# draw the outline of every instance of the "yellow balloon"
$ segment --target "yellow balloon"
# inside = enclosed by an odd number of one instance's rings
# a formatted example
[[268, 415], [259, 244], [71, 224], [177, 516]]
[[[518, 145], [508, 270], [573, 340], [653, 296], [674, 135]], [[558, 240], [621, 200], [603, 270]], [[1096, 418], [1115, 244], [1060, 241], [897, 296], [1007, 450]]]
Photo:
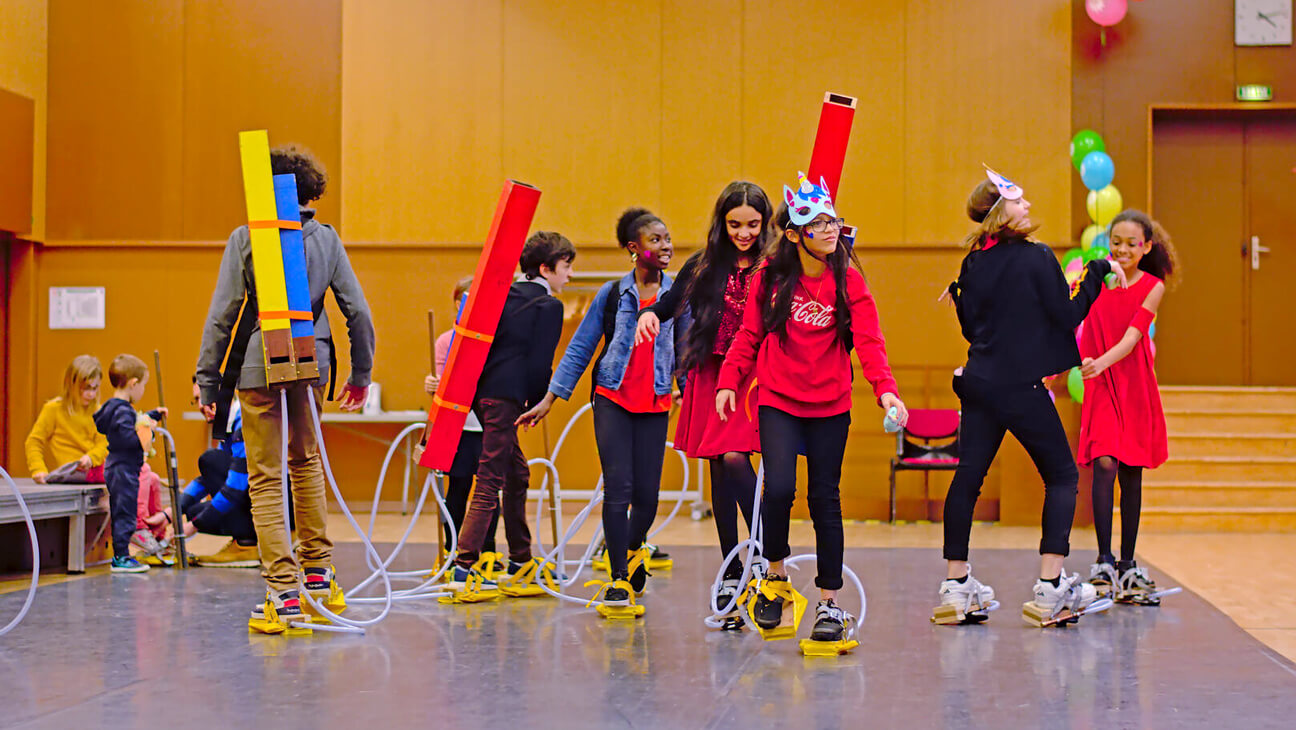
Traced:
[[1081, 250], [1087, 250], [1091, 247], [1096, 236], [1100, 233], [1101, 229], [1097, 224], [1091, 224], [1084, 229], [1081, 238]]
[[1106, 227], [1122, 209], [1123, 199], [1118, 189], [1113, 185], [1109, 185], [1098, 191], [1090, 191], [1087, 198], [1087, 210], [1090, 217], [1098, 227]]

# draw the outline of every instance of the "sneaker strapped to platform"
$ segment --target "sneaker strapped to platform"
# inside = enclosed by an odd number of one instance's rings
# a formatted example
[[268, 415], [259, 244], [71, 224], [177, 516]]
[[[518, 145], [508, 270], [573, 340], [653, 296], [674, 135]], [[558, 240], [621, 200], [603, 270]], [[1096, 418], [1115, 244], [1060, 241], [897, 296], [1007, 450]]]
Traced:
[[828, 642], [840, 641], [845, 637], [846, 625], [849, 620], [849, 614], [838, 606], [832, 599], [823, 599], [818, 604], [816, 610], [816, 621], [810, 638], [815, 641]]
[[1095, 587], [1087, 582], [1083, 582], [1078, 573], [1068, 575], [1063, 570], [1059, 575], [1057, 587], [1049, 580], [1039, 579], [1034, 583], [1034, 600], [1023, 604], [1023, 619], [1029, 624], [1041, 627], [1060, 626], [1075, 622], [1088, 612], [1104, 610], [1112, 605], [1110, 600], [1098, 601]]
[[1146, 605], [1159, 605], [1160, 601], [1159, 597], [1154, 596], [1158, 590], [1156, 583], [1152, 580], [1145, 568], [1140, 567], [1133, 561], [1120, 565], [1121, 569], [1115, 585], [1115, 601], [1122, 603], [1130, 603]]
[[1098, 596], [1103, 597], [1111, 594], [1118, 580], [1116, 568], [1111, 562], [1102, 560], [1090, 566], [1089, 582], [1095, 589]]
[[[783, 616], [784, 600], [780, 595], [770, 598], [758, 592], [755, 601], [753, 619], [759, 627], [768, 630], [776, 628], [781, 624]], [[787, 578], [771, 574], [764, 579], [770, 583], [787, 582]]]
[[111, 559], [110, 572], [114, 574], [130, 574], [145, 573], [149, 571], [150, 567], [146, 564], [140, 562], [132, 557], [115, 556]]
[[998, 607], [993, 588], [983, 584], [973, 577], [969, 565], [969, 572], [962, 580], [954, 579], [947, 579], [941, 582], [939, 589], [940, 605], [933, 611], [932, 622], [941, 625], [979, 623], [988, 619], [988, 612]]
[[267, 589], [265, 599], [252, 609], [248, 626], [251, 631], [269, 634], [283, 634], [289, 636], [308, 635], [312, 633], [309, 626], [310, 618], [302, 610], [299, 591], [295, 589], [279, 592], [275, 592]]

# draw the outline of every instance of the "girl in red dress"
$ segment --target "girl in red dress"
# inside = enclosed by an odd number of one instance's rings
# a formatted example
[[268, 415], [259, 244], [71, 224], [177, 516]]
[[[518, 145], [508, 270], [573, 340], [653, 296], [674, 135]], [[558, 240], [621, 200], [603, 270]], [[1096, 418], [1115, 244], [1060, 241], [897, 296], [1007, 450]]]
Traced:
[[[1093, 468], [1092, 498], [1099, 555], [1091, 570], [1090, 582], [1103, 594], [1113, 591], [1118, 602], [1158, 604], [1158, 599], [1148, 597], [1157, 587], [1134, 559], [1140, 515], [1142, 470], [1159, 466], [1167, 459], [1166, 427], [1154, 370], [1155, 353], [1149, 333], [1166, 288], [1165, 282], [1174, 270], [1174, 251], [1167, 232], [1143, 212], [1131, 209], [1118, 214], [1109, 227], [1111, 256], [1128, 278], [1128, 288], [1103, 290], [1084, 322], [1080, 338], [1081, 372], [1085, 382], [1078, 461]], [[1121, 560], [1115, 560], [1111, 548], [1114, 487], [1118, 475], [1121, 488]]]
[[[751, 280], [767, 239], [773, 207], [764, 191], [755, 183], [736, 181], [727, 185], [716, 201], [705, 248], [688, 259], [681, 270], [678, 280], [656, 303], [640, 312], [636, 342], [657, 336], [661, 322], [669, 320], [688, 308], [693, 318], [685, 336], [681, 367], [688, 374], [673, 444], [690, 458], [709, 460], [712, 509], [722, 556], [727, 556], [738, 544], [737, 518], [740, 511], [750, 531], [757, 478], [749, 456], [760, 449], [753, 401], [722, 421], [714, 407], [717, 380], [723, 359], [740, 327]], [[732, 560], [714, 599], [719, 607], [727, 606], [738, 592], [742, 561]], [[754, 400], [750, 375], [738, 388], [741, 394]], [[733, 617], [724, 627], [733, 630], [742, 629], [742, 618]]]

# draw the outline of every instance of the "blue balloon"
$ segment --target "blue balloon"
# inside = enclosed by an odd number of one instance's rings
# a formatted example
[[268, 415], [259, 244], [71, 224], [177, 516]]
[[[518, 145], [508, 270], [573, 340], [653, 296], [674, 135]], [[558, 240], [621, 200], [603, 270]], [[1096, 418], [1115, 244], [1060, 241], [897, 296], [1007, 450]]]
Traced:
[[1114, 164], [1111, 158], [1106, 152], [1094, 151], [1087, 154], [1081, 162], [1080, 172], [1083, 182], [1088, 189], [1094, 191], [1101, 190], [1111, 184], [1114, 179]]
[[1154, 339], [1156, 331], [1156, 326], [1155, 322], [1151, 322], [1149, 326], [1148, 335], [1149, 339]]
[[1109, 234], [1104, 230], [1096, 235], [1091, 245], [1091, 248], [1097, 248], [1110, 249], [1110, 242]]

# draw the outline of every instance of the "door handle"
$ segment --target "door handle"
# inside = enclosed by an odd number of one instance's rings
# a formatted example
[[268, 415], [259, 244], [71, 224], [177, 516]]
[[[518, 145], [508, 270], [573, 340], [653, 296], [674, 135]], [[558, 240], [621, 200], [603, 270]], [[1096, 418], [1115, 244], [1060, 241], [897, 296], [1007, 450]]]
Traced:
[[1260, 254], [1265, 253], [1269, 253], [1271, 248], [1260, 245], [1260, 240], [1259, 236], [1252, 236], [1250, 249], [1251, 257], [1251, 266], [1252, 270], [1260, 270]]

